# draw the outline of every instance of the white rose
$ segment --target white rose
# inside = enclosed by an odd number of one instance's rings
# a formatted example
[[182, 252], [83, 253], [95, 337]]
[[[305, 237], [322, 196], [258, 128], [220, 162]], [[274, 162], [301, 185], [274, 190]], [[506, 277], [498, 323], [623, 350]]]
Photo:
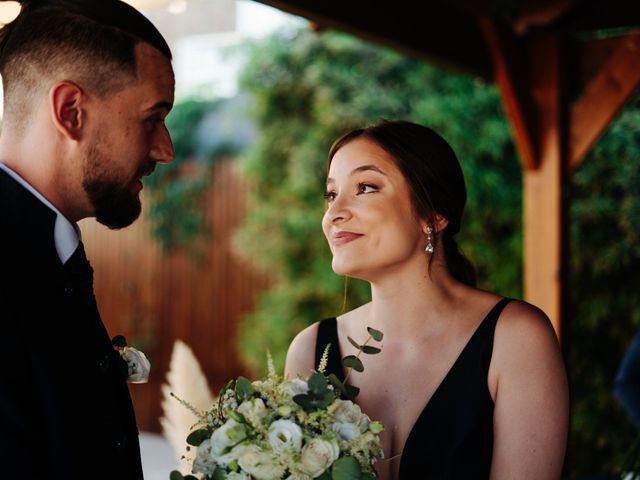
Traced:
[[338, 457], [340, 452], [339, 447], [335, 441], [329, 441], [318, 438], [314, 438], [302, 450], [300, 461], [300, 467], [303, 472], [308, 474], [315, 478], [320, 476], [328, 468], [329, 468]]
[[238, 459], [238, 464], [242, 469], [253, 477], [258, 480], [269, 480], [281, 478], [284, 475], [285, 467], [278, 463], [277, 459], [271, 454], [261, 449], [255, 445], [249, 445], [242, 452]]
[[343, 423], [354, 424], [359, 429], [360, 433], [364, 433], [368, 429], [370, 421], [369, 417], [367, 415], [363, 414], [359, 406], [348, 400], [343, 400], [337, 399], [329, 408], [329, 409], [336, 421], [336, 423]]
[[246, 429], [244, 425], [239, 423], [232, 419], [228, 419], [226, 423], [213, 432], [211, 439], [211, 454], [213, 459], [218, 463], [225, 466], [235, 460], [242, 453], [242, 448], [232, 448], [246, 438]]
[[130, 383], [147, 383], [150, 371], [150, 363], [144, 353], [132, 347], [126, 346], [118, 349], [123, 360], [127, 363], [128, 369], [128, 376], [127, 381]]
[[246, 420], [255, 428], [261, 429], [263, 421], [268, 412], [266, 406], [261, 398], [252, 398], [245, 401], [237, 408], [237, 412], [243, 415]]
[[344, 440], [349, 442], [361, 436], [362, 433], [359, 428], [355, 425], [351, 423], [334, 423], [329, 426], [334, 431]]
[[210, 440], [208, 439], [202, 442], [197, 448], [197, 453], [192, 468], [193, 473], [202, 473], [206, 475], [211, 475], [215, 471], [216, 463], [212, 456], [212, 448]]
[[292, 397], [296, 395], [308, 393], [309, 388], [307, 382], [299, 378], [295, 378], [290, 380], [286, 383], [286, 390], [288, 395]]
[[280, 453], [286, 450], [291, 450], [300, 451], [302, 444], [302, 430], [297, 424], [289, 420], [283, 419], [275, 421], [270, 425], [268, 433], [268, 440], [274, 452]]

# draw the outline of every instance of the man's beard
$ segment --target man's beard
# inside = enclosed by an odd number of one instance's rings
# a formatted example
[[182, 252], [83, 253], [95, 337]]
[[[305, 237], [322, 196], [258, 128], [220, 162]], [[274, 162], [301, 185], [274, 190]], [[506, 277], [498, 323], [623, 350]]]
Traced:
[[117, 174], [110, 165], [110, 161], [96, 146], [92, 146], [87, 153], [84, 165], [83, 187], [94, 209], [96, 220], [102, 224], [112, 229], [118, 229], [128, 226], [137, 219], [141, 211], [141, 204], [138, 191], [132, 191], [133, 184], [141, 176], [137, 175], [132, 180], [128, 181], [118, 178]]

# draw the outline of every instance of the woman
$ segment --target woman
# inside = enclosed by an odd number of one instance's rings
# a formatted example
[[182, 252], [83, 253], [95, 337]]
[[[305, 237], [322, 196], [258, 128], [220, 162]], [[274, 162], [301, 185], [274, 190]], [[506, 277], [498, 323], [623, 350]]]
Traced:
[[367, 325], [385, 333], [383, 352], [362, 357], [366, 372], [349, 376], [349, 383], [361, 388], [357, 402], [371, 418], [381, 420], [386, 426], [381, 438], [386, 460], [376, 465], [380, 479], [559, 479], [565, 450], [568, 418], [568, 385], [559, 346], [550, 322], [542, 311], [524, 302], [512, 301], [476, 288], [472, 266], [459, 252], [454, 237], [460, 228], [466, 194], [462, 171], [450, 146], [432, 130], [414, 123], [395, 121], [355, 130], [338, 139], [330, 149], [326, 199], [327, 209], [321, 224], [333, 256], [332, 267], [337, 274], [363, 279], [371, 283], [372, 301], [337, 318], [314, 324], [298, 334], [290, 346], [286, 364], [287, 375], [309, 375], [326, 343], [333, 343], [329, 371], [344, 378], [339, 358], [356, 352], [347, 337], [364, 342]]

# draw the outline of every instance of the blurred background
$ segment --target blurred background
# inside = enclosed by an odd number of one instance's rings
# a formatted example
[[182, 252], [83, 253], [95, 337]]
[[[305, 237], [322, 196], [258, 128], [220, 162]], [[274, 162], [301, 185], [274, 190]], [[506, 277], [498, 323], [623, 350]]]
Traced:
[[[505, 78], [489, 78], [477, 69], [428, 60], [406, 48], [389, 48], [348, 33], [248, 0], [134, 1], [166, 37], [173, 51], [176, 76], [176, 105], [167, 119], [176, 150], [176, 162], [159, 168], [145, 183], [142, 218], [129, 228], [115, 233], [89, 219], [81, 222], [84, 242], [95, 271], [95, 293], [109, 333], [126, 335], [129, 343], [145, 352], [153, 364], [150, 383], [131, 387], [140, 429], [150, 433], [142, 456], [161, 453], [167, 464], [147, 464], [147, 478], [166, 478], [172, 452], [160, 438], [161, 393], [175, 340], [180, 339], [192, 348], [214, 393], [231, 378], [243, 375], [253, 378], [265, 372], [267, 350], [281, 370], [289, 341], [306, 325], [342, 312], [345, 281], [333, 273], [321, 228], [327, 150], [336, 137], [348, 130], [383, 119], [406, 119], [429, 125], [444, 136], [456, 151], [466, 176], [469, 199], [458, 242], [477, 268], [480, 287], [513, 297], [525, 299], [525, 222], [526, 186], [533, 168], [527, 155], [526, 127], [518, 129]], [[636, 91], [639, 79], [625, 93], [585, 158], [560, 174], [562, 303], [557, 319], [571, 383], [571, 426], [565, 478], [613, 478], [629, 466], [629, 455], [638, 434], [611, 392], [616, 371], [640, 321], [640, 98]], [[559, 8], [534, 15], [511, 15], [514, 36], [507, 49], [519, 48], [525, 34], [542, 35], [538, 25], [562, 17], [573, 2], [547, 2]], [[603, 28], [575, 33], [574, 41], [597, 42], [601, 57], [609, 60], [622, 36], [637, 41], [638, 24]], [[346, 309], [365, 302], [370, 294], [366, 285], [349, 280]], [[629, 64], [640, 71], [640, 44], [636, 43]], [[532, 241], [547, 242], [544, 231], [527, 234]], [[579, 100], [580, 89], [568, 90], [568, 102]], [[519, 2], [502, 2], [511, 6], [511, 14]], [[510, 95], [522, 99], [515, 87]], [[589, 74], [599, 75], [595, 65]]]

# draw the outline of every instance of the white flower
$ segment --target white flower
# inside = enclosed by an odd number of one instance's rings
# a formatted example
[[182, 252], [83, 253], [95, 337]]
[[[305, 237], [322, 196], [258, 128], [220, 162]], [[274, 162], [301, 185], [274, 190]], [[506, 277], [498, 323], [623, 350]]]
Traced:
[[273, 422], [269, 427], [268, 436], [269, 443], [275, 453], [279, 453], [288, 450], [300, 451], [302, 444], [302, 430], [297, 424], [289, 420], [281, 419]]
[[243, 415], [246, 420], [255, 428], [260, 429], [262, 426], [263, 421], [268, 412], [266, 406], [261, 398], [252, 398], [245, 401], [237, 408], [237, 412]]
[[242, 452], [238, 459], [238, 464], [242, 469], [253, 477], [258, 480], [271, 480], [280, 478], [284, 475], [285, 467], [279, 463], [273, 455], [261, 449], [255, 445], [249, 445]]
[[344, 423], [334, 423], [330, 425], [330, 428], [340, 436], [340, 438], [349, 442], [359, 437], [362, 433], [356, 425], [349, 423]]
[[286, 383], [286, 389], [287, 393], [290, 397], [294, 397], [295, 395], [308, 393], [309, 388], [307, 382], [299, 378], [295, 378], [290, 380]]
[[246, 438], [246, 429], [244, 425], [239, 423], [232, 419], [228, 419], [223, 425], [213, 432], [210, 440], [211, 444], [211, 457], [218, 463], [225, 466], [237, 459], [242, 452], [242, 445], [237, 446], [240, 442]]
[[127, 363], [128, 369], [128, 376], [127, 381], [130, 383], [147, 383], [150, 371], [150, 363], [144, 353], [132, 347], [126, 346], [118, 349], [123, 360]]
[[196, 459], [194, 461], [192, 469], [194, 473], [202, 473], [206, 475], [211, 475], [215, 471], [216, 463], [212, 455], [212, 448], [210, 440], [206, 439], [200, 444], [197, 449]]
[[314, 438], [302, 450], [300, 461], [300, 469], [314, 478], [318, 477], [328, 468], [329, 468], [338, 457], [340, 452], [339, 447], [335, 441], [331, 441], [318, 438]]
[[363, 414], [359, 406], [348, 400], [342, 400], [338, 399], [329, 407], [329, 411], [331, 412], [337, 423], [346, 423], [355, 425], [362, 434], [368, 429], [370, 421], [369, 417], [367, 415]]

